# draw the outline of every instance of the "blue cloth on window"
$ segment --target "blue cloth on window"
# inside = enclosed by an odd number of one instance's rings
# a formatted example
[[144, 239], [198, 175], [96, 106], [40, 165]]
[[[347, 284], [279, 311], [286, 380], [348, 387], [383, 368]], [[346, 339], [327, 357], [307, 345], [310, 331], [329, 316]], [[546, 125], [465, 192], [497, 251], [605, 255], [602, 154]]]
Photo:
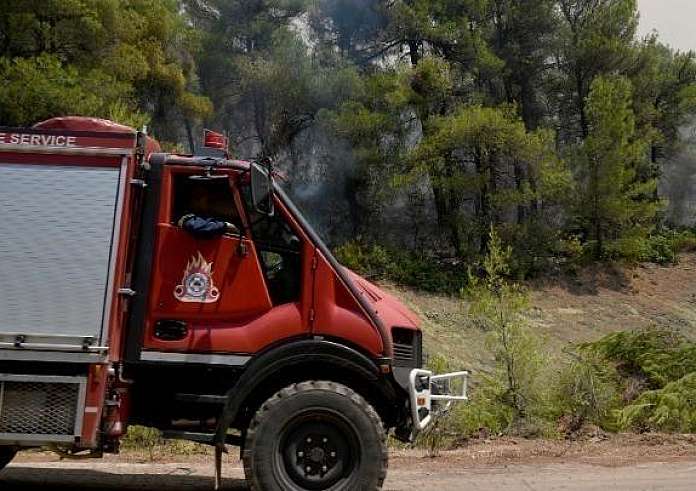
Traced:
[[212, 219], [208, 219], [196, 216], [197, 215], [187, 215], [181, 218], [179, 223], [182, 228], [197, 238], [215, 238], [221, 236], [227, 231], [228, 227], [227, 222]]

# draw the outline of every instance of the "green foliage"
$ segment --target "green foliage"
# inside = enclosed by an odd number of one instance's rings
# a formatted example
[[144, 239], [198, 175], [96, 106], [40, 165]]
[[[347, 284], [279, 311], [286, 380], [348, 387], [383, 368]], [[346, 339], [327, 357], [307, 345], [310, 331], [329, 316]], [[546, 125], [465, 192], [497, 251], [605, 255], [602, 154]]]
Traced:
[[[528, 360], [518, 365], [513, 379], [525, 380], [525, 374], [536, 374], [526, 383], [512, 383], [505, 362], [508, 351], [500, 341], [491, 345], [491, 351], [497, 355], [497, 370], [491, 374], [477, 374], [477, 384], [472, 389], [470, 402], [454, 409], [447, 420], [445, 433], [452, 440], [490, 434], [554, 435], [554, 430], [568, 435], [580, 431], [587, 423], [596, 425], [607, 431], [645, 431], [696, 432], [696, 345], [675, 331], [650, 329], [642, 331], [619, 332], [608, 335], [597, 341], [577, 346], [577, 350], [557, 359], [544, 358], [545, 367], [539, 367], [535, 359], [540, 352], [540, 344], [525, 347], [526, 351], [516, 359]], [[510, 386], [519, 387], [520, 392], [525, 394], [524, 417], [520, 417]]]
[[582, 349], [599, 354], [609, 361], [615, 363], [621, 373], [628, 375], [635, 375], [646, 377], [651, 387], [656, 388], [662, 387], [687, 375], [692, 372], [696, 372], [696, 344], [688, 340], [677, 331], [654, 328], [648, 330], [611, 333], [597, 342], [583, 344]]
[[469, 315], [476, 324], [489, 333], [487, 344], [495, 360], [495, 370], [486, 387], [487, 398], [503, 406], [506, 410], [494, 409], [491, 413], [480, 412], [478, 418], [491, 416], [501, 424], [500, 417], [508, 415], [509, 419], [507, 430], [528, 435], [546, 432], [543, 423], [547, 416], [549, 395], [544, 382], [544, 368], [548, 366], [541, 338], [532, 331], [523, 315], [528, 310], [529, 300], [527, 293], [522, 287], [507, 280], [512, 249], [503, 247], [496, 230], [491, 228], [488, 245], [489, 249], [482, 265], [484, 276], [480, 279], [472, 275], [467, 293], [470, 302]]
[[[58, 57], [46, 54], [27, 59], [17, 58], [13, 60], [0, 57], [0, 78], [5, 81], [0, 88], [0, 120], [13, 125], [27, 125], [60, 114], [70, 114], [100, 116], [105, 116], [120, 99], [128, 96], [129, 91], [127, 86], [117, 84], [113, 79], [97, 71], [81, 74], [75, 67], [63, 66]], [[111, 88], [111, 91], [101, 89], [102, 87]]]
[[[505, 223], [502, 217], [514, 210], [519, 218], [528, 216], [527, 220], [518, 220], [517, 225], [506, 223], [506, 228], [519, 235], [525, 231], [544, 227], [543, 216], [531, 211], [543, 203], [548, 206], [558, 203], [569, 190], [570, 174], [554, 150], [550, 133], [543, 131], [530, 133], [511, 108], [490, 108], [479, 106], [462, 106], [450, 115], [431, 118], [429, 133], [410, 156], [411, 174], [427, 173], [431, 180], [446, 197], [449, 206], [459, 209], [466, 198], [471, 196], [480, 205], [472, 218], [464, 218], [460, 213], [453, 213], [447, 220], [455, 248], [460, 253], [485, 250], [489, 226]], [[498, 177], [506, 172], [521, 173], [525, 178], [507, 182]]]
[[696, 249], [696, 236], [692, 230], [667, 230], [660, 233], [651, 235], [641, 243], [641, 249], [637, 260], [643, 262], [650, 262], [662, 264], [677, 264], [680, 252], [692, 251]]
[[564, 427], [565, 433], [571, 433], [580, 429], [588, 422], [608, 430], [616, 430], [615, 413], [621, 406], [620, 379], [615, 367], [604, 358], [593, 352], [572, 353], [569, 358], [565, 360], [559, 372], [557, 384], [554, 390], [553, 401], [554, 411]]
[[660, 389], [648, 391], [642, 394], [632, 403], [619, 412], [619, 423], [622, 429], [649, 430], [688, 433], [696, 433], [696, 370], [675, 381], [669, 383]]
[[9, 82], [0, 87], [0, 123], [8, 125], [27, 125], [48, 117], [72, 114], [111, 117], [125, 123], [139, 126], [150, 121], [159, 137], [175, 138], [176, 129], [172, 129], [172, 114], [192, 120], [206, 116], [213, 110], [208, 100], [190, 91], [190, 83], [196, 72], [190, 61], [190, 54], [197, 49], [192, 31], [180, 15], [178, 2], [171, 0], [79, 0], [59, 1], [55, 0], [18, 2], [3, 0], [0, 4], [0, 77]]
[[577, 138], [586, 139], [589, 134], [591, 124], [589, 120], [587, 102], [593, 83], [597, 77], [624, 72], [630, 68], [635, 52], [634, 42], [638, 23], [638, 12], [636, 0], [558, 0], [560, 15], [559, 33], [564, 62], [558, 65], [561, 75], [559, 90], [568, 96], [562, 99], [559, 109], [563, 117], [563, 128], [561, 135], [571, 141]]
[[688, 125], [696, 103], [696, 52], [675, 52], [668, 47], [660, 43], [657, 36], [653, 35], [642, 41], [635, 58], [634, 67], [628, 72], [635, 89], [634, 104], [640, 131], [651, 139], [651, 174], [658, 177], [662, 174], [658, 159], [674, 157], [683, 147], [684, 143], [680, 134], [681, 128]]
[[631, 104], [632, 87], [629, 81], [620, 77], [598, 77], [593, 83], [587, 103], [587, 115], [589, 123], [588, 135], [576, 158], [576, 166], [580, 181], [577, 214], [580, 223], [584, 227], [594, 246], [595, 259], [614, 256], [636, 258], [640, 253], [640, 245], [655, 222], [656, 215], [662, 204], [653, 198], [657, 184], [655, 179], [641, 178], [642, 170], [647, 164], [646, 142], [637, 135], [635, 119]]
[[160, 431], [154, 428], [139, 426], [130, 426], [126, 435], [121, 441], [122, 447], [126, 450], [145, 450], [148, 454], [150, 461], [154, 461], [156, 448], [161, 445], [162, 445], [163, 441]]
[[513, 433], [515, 424], [515, 412], [504, 396], [506, 390], [497, 377], [492, 377], [486, 374], [480, 374], [476, 386], [471, 388], [470, 395], [470, 401], [462, 405], [455, 406], [450, 419], [451, 431], [463, 438], [468, 438], [478, 436], [482, 434], [499, 435]]
[[403, 285], [410, 286], [426, 291], [449, 294], [460, 291], [468, 285], [468, 275], [462, 264], [451, 264], [446, 267], [436, 259], [421, 255], [408, 251], [388, 249], [378, 245], [371, 245], [358, 241], [350, 241], [336, 248], [335, 252], [338, 259], [343, 265], [369, 278], [389, 280]]
[[335, 252], [337, 259], [345, 266], [369, 278], [384, 278], [388, 276], [388, 272], [392, 262], [389, 253], [382, 247], [378, 245], [365, 245], [358, 241], [350, 241], [338, 247]]

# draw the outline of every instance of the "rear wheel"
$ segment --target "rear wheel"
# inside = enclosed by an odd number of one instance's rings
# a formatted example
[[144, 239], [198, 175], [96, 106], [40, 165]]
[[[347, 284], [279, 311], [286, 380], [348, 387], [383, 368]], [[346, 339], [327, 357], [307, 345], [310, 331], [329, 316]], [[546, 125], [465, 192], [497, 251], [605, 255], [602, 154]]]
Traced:
[[0, 471], [9, 464], [16, 454], [16, 450], [12, 447], [0, 446]]
[[386, 435], [379, 416], [366, 400], [344, 385], [325, 381], [313, 381], [295, 384], [282, 390], [263, 404], [256, 414], [247, 432], [243, 457], [246, 476], [252, 491], [303, 491], [307, 490], [354, 491], [373, 491], [380, 488], [386, 476], [387, 462]]

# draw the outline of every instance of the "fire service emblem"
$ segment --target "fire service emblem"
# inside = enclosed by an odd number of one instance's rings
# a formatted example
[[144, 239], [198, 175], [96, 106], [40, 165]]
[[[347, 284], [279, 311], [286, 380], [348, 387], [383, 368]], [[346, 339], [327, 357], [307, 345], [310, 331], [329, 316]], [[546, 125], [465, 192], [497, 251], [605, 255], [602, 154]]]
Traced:
[[218, 288], [214, 286], [212, 276], [212, 263], [208, 263], [199, 251], [197, 256], [193, 256], [189, 261], [185, 270], [181, 284], [176, 286], [174, 291], [174, 295], [180, 302], [195, 303], [213, 303], [219, 300], [219, 292]]

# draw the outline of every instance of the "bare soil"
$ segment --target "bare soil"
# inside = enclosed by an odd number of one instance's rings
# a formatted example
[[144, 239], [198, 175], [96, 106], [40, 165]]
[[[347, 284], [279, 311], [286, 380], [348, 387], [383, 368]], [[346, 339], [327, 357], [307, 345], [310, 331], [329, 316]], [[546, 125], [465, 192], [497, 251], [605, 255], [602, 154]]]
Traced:
[[[696, 481], [696, 435], [619, 435], [607, 439], [595, 438], [580, 442], [506, 439], [473, 442], [461, 449], [441, 453], [439, 457], [431, 458], [421, 451], [407, 450], [393, 452], [385, 489], [389, 491], [424, 490], [508, 490], [529, 489], [542, 491], [553, 490], [692, 490]], [[44, 491], [91, 490], [155, 491], [164, 490], [212, 490], [212, 460], [207, 452], [184, 456], [155, 455], [154, 461], [141, 452], [110, 456], [103, 460], [63, 461], [46, 452], [23, 453], [0, 476], [0, 489], [10, 491], [37, 489]], [[229, 453], [224, 466], [225, 490], [240, 491], [248, 489], [244, 480], [242, 467], [235, 453]]]

